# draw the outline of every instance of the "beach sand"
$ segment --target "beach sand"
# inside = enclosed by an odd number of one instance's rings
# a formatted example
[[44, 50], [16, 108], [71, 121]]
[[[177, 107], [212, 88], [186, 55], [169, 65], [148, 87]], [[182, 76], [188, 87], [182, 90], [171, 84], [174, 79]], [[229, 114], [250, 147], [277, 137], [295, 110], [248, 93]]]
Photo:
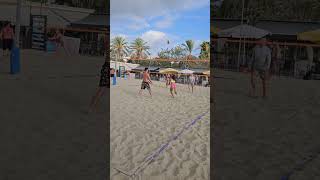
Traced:
[[[252, 98], [248, 96], [249, 80], [249, 75], [241, 73], [229, 72], [219, 70], [215, 70], [215, 74], [218, 78], [215, 79], [215, 100], [216, 106], [214, 119], [219, 119], [223, 124], [223, 132], [221, 137], [223, 140], [223, 165], [216, 171], [223, 180], [272, 180], [278, 180], [292, 170], [296, 164], [309, 156], [320, 152], [320, 113], [319, 109], [320, 105], [320, 85], [319, 81], [307, 81], [282, 77], [275, 77], [271, 80], [269, 89], [270, 95], [267, 99], [259, 98]], [[320, 155], [310, 163], [305, 166], [304, 170], [296, 172], [290, 177], [290, 180], [316, 180], [320, 179]]]
[[[31, 179], [35, 180], [46, 179], [102, 179], [106, 177], [106, 157], [105, 153], [106, 133], [106, 128], [101, 126], [106, 120], [106, 99], [101, 105], [97, 114], [86, 114], [91, 99], [97, 88], [99, 81], [99, 73], [105, 58], [75, 57], [58, 57], [54, 54], [48, 54], [41, 51], [29, 50], [21, 50], [21, 73], [16, 75], [10, 75], [10, 62], [9, 57], [0, 57], [0, 105], [1, 103], [0, 116], [1, 123], [0, 130], [0, 137], [1, 145], [0, 154], [1, 168], [0, 179]], [[97, 170], [97, 165], [102, 168]]]
[[[209, 101], [210, 93], [210, 88], [200, 87], [196, 87], [194, 94], [190, 93], [185, 85], [178, 84], [178, 96], [174, 99], [170, 96], [169, 89], [164, 88], [164, 83], [155, 81], [152, 86], [153, 98], [151, 99], [146, 89], [141, 97], [137, 95], [141, 84], [141, 80], [132, 79], [130, 80], [118, 79], [118, 85], [111, 87], [111, 120], [110, 124], [111, 162], [111, 180], [127, 180], [131, 179], [113, 168], [117, 168], [125, 172], [131, 173], [142, 164], [145, 158], [154, 152], [171, 137], [175, 135], [187, 124], [197, 117], [210, 109]], [[207, 113], [189, 129], [183, 132], [180, 137], [170, 143], [169, 147], [165, 150], [139, 174], [142, 179], [148, 180], [152, 179], [157, 180], [209, 180], [210, 144], [210, 120], [209, 113]]]

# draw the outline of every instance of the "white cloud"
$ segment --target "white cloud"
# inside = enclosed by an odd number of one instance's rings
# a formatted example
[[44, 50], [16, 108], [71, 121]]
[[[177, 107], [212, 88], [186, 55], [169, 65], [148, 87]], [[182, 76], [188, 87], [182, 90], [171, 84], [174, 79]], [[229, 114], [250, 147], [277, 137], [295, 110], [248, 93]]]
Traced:
[[166, 28], [170, 27], [173, 23], [173, 20], [170, 18], [166, 18], [164, 19], [159, 21], [154, 25], [158, 28]]
[[150, 47], [150, 51], [152, 55], [155, 55], [160, 49], [165, 47], [167, 44], [168, 39], [169, 41], [169, 37], [163, 32], [150, 30], [146, 32], [141, 35], [141, 38], [147, 42]]
[[149, 23], [143, 18], [142, 18], [138, 16], [135, 16], [131, 17], [132, 22], [127, 27], [130, 29], [137, 30], [144, 29], [150, 27]]
[[[152, 56], [156, 56], [158, 52], [162, 49], [172, 48], [173, 47], [178, 44], [182, 44], [177, 42], [180, 40], [180, 37], [162, 32], [160, 31], [150, 30], [145, 32], [140, 36], [140, 37], [147, 42], [148, 46], [150, 46], [150, 52]], [[169, 45], [168, 43], [169, 40]]]
[[159, 28], [166, 28], [172, 25], [172, 23], [177, 19], [167, 14], [178, 13], [182, 11], [194, 9], [199, 8], [206, 6], [210, 4], [210, 0], [147, 0], [110, 0], [111, 22], [112, 26], [121, 26], [129, 29], [130, 30], [139, 30], [144, 29], [150, 27], [149, 21], [157, 17], [165, 17], [156, 23], [155, 26]]
[[168, 15], [164, 16], [164, 18], [160, 20], [157, 22], [156, 21], [155, 27], [160, 28], [167, 28], [171, 26], [178, 17], [177, 15], [173, 16], [175, 15]]
[[141, 30], [150, 27], [150, 25], [146, 19], [138, 16], [133, 16], [128, 17], [125, 15], [120, 15], [116, 17], [113, 17], [111, 20], [111, 31], [116, 30], [118, 30], [117, 31], [126, 29], [133, 30]]
[[129, 37], [128, 36], [124, 34], [118, 33], [120, 34], [115, 34], [111, 33], [110, 35], [110, 39], [112, 39], [116, 37], [120, 37], [118, 36], [125, 38], [125, 39]]
[[155, 16], [159, 16], [163, 15], [168, 12], [176, 11], [191, 10], [189, 9], [199, 8], [210, 4], [210, 0], [154, 0], [111, 0], [110, 3], [111, 16], [116, 16], [120, 14], [133, 15], [143, 17]]

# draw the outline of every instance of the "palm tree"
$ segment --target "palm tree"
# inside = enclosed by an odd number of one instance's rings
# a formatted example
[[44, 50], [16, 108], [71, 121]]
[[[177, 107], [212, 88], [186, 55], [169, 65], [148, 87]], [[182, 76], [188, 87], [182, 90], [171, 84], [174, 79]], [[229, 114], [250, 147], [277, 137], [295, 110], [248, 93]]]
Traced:
[[118, 36], [114, 38], [113, 38], [111, 42], [111, 49], [114, 53], [116, 57], [117, 60], [119, 60], [123, 58], [124, 56], [129, 54], [128, 46], [125, 38]]
[[130, 48], [133, 52], [132, 56], [135, 58], [139, 59], [142, 58], [146, 57], [151, 54], [150, 53], [148, 50], [151, 48], [148, 45], [147, 47], [147, 42], [145, 42], [142, 38], [138, 38], [134, 40], [131, 44]]
[[[192, 40], [186, 40], [184, 44], [181, 45], [184, 47], [184, 51], [188, 54], [184, 57], [186, 57], [186, 60], [191, 59], [193, 58], [192, 53], [194, 50], [194, 41]], [[182, 63], [184, 64], [184, 65], [186, 69], [189, 64], [188, 62], [187, 62]]]
[[185, 47], [185, 51], [188, 53], [187, 58], [187, 59], [192, 58], [192, 53], [194, 49], [194, 41], [192, 40], [185, 40], [187, 41], [183, 44], [181, 45]]
[[182, 47], [179, 45], [171, 49], [171, 54], [172, 58], [178, 59], [182, 57], [183, 55], [184, 57], [184, 51], [183, 47]]
[[201, 48], [200, 54], [199, 58], [202, 59], [209, 59], [210, 57], [210, 42], [204, 41], [203, 41], [200, 46]]
[[[121, 60], [119, 59], [123, 60], [123, 57], [128, 54], [128, 48], [127, 43], [125, 39], [125, 38], [118, 36], [113, 39], [112, 38], [111, 45], [111, 50], [113, 55], [114, 53], [115, 57], [115, 68], [117, 71], [117, 61]], [[117, 76], [116, 74], [115, 78]]]
[[170, 54], [168, 52], [170, 51], [167, 49], [161, 49], [158, 53], [158, 57], [162, 59], [169, 59], [170, 58]]

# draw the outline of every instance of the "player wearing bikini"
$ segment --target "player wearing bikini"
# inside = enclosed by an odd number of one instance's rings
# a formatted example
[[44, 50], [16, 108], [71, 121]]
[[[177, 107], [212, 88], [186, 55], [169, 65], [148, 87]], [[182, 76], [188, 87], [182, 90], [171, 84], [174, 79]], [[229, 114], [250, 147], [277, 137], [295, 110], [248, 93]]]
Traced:
[[177, 95], [176, 84], [176, 79], [175, 75], [173, 75], [171, 76], [170, 85], [170, 92], [173, 98], [174, 98], [174, 96], [173, 91], [175, 94], [176, 95]]

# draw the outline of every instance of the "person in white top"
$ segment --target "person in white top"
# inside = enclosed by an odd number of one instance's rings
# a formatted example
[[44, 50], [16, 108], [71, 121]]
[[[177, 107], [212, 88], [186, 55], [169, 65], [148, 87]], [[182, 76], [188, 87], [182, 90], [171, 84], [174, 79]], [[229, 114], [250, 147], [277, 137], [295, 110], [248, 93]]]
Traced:
[[270, 69], [271, 59], [271, 50], [266, 46], [267, 42], [265, 38], [262, 38], [258, 43], [258, 45], [254, 47], [253, 51], [253, 55], [251, 65], [251, 96], [255, 96], [255, 79], [258, 74], [259, 76], [262, 81], [262, 96], [266, 98], [266, 82], [268, 79]]
[[[193, 91], [195, 83], [196, 78], [195, 78], [194, 74], [191, 74], [189, 77], [189, 85], [191, 86], [192, 94], [193, 92]], [[190, 90], [190, 87], [189, 88]]]

